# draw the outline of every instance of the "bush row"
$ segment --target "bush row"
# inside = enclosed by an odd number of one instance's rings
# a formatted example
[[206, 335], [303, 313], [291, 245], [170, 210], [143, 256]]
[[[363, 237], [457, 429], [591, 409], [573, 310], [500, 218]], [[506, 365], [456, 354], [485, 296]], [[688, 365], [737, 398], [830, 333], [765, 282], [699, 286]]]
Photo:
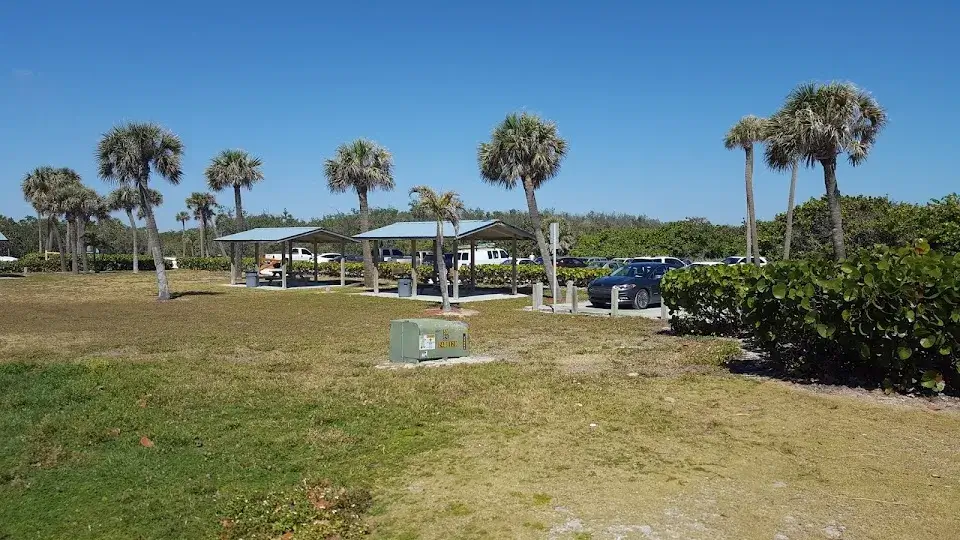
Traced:
[[677, 332], [746, 336], [779, 367], [794, 375], [847, 383], [873, 385], [910, 391], [923, 387], [938, 392], [948, 387], [955, 392], [960, 384], [960, 254], [948, 258], [932, 251], [922, 240], [911, 247], [897, 250], [883, 247], [863, 251], [841, 263], [811, 260], [779, 263], [761, 267], [704, 267], [669, 273], [661, 285], [665, 301], [674, 310], [671, 322]]
[[[0, 272], [21, 272], [25, 269], [31, 272], [60, 272], [60, 256], [50, 256], [47, 260], [39, 253], [30, 253], [15, 262], [0, 263]], [[95, 256], [88, 254], [87, 259], [89, 269], [93, 271], [129, 271], [133, 269], [133, 254], [99, 254]], [[137, 266], [141, 270], [156, 270], [152, 257], [148, 255], [140, 255]], [[68, 256], [66, 260], [68, 271], [71, 265], [71, 260]]]
[[[511, 284], [512, 268], [507, 265], [478, 265], [476, 269], [478, 282], [498, 286], [505, 286]], [[184, 269], [216, 271], [230, 271], [230, 259], [223, 257], [188, 257], [178, 259], [178, 267]], [[559, 268], [558, 279], [562, 285], [571, 279], [578, 286], [585, 286], [592, 280], [609, 274], [609, 270], [603, 269], [571, 268]], [[380, 279], [393, 280], [411, 276], [412, 266], [406, 263], [382, 262], [377, 264]], [[546, 282], [546, 275], [543, 267], [535, 265], [519, 265], [518, 270], [518, 279], [519, 283]], [[340, 276], [340, 263], [334, 262], [318, 263], [319, 273], [326, 276]], [[363, 262], [348, 262], [345, 269], [347, 277], [358, 278], [363, 277]], [[294, 261], [294, 271], [312, 272], [313, 263], [308, 261]], [[420, 275], [425, 277], [432, 272], [432, 268], [420, 266]], [[253, 266], [253, 258], [244, 258], [243, 264], [246, 269]], [[469, 268], [461, 268], [461, 280], [469, 277]]]

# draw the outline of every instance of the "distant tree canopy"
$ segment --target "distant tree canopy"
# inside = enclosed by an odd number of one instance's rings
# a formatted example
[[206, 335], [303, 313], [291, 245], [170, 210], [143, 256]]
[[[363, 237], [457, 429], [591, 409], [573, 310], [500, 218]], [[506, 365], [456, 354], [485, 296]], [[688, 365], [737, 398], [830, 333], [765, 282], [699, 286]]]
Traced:
[[[594, 212], [578, 214], [545, 210], [543, 223], [560, 222], [562, 251], [575, 255], [619, 257], [667, 254], [695, 259], [715, 259], [745, 252], [744, 226], [713, 224], [703, 217], [692, 217], [681, 221], [663, 222], [646, 216]], [[927, 239], [933, 248], [946, 253], [960, 253], [960, 195], [952, 194], [922, 205], [892, 201], [889, 197], [845, 196], [841, 199], [844, 224], [844, 238], [850, 251], [878, 244], [901, 246], [921, 237]], [[827, 255], [832, 254], [831, 229], [825, 198], [809, 200], [797, 206], [795, 212], [793, 252], [797, 257], [814, 254]], [[360, 232], [358, 211], [332, 214], [313, 219], [300, 219], [285, 211], [279, 214], [246, 214], [245, 228], [313, 225], [350, 235]], [[128, 226], [118, 219], [111, 218], [87, 224], [87, 229], [104, 253], [131, 253], [132, 237]], [[18, 257], [35, 250], [37, 245], [37, 219], [31, 215], [19, 220], [0, 215], [0, 231], [8, 237], [10, 254]], [[785, 228], [785, 214], [779, 214], [772, 221], [758, 221], [760, 254], [770, 260], [780, 258]], [[463, 219], [498, 219], [527, 230], [532, 227], [526, 210], [490, 211], [475, 208], [464, 211]], [[427, 220], [426, 216], [410, 209], [373, 208], [370, 214], [371, 227], [376, 228], [398, 221]], [[177, 227], [161, 235], [166, 255], [179, 255], [182, 248], [181, 229]], [[215, 216], [220, 234], [235, 233], [236, 223], [229, 209]], [[195, 226], [186, 230], [188, 254], [198, 248], [199, 232]], [[520, 242], [520, 255], [536, 252], [533, 242]], [[139, 247], [146, 249], [146, 235], [141, 229]], [[392, 243], [404, 250], [410, 249], [406, 244]], [[358, 254], [358, 246], [350, 245], [348, 249]]]

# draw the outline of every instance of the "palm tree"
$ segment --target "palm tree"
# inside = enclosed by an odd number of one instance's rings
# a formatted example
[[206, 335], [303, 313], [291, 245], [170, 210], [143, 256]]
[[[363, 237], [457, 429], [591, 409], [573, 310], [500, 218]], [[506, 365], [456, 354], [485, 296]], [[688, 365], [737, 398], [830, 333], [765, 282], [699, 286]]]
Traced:
[[199, 225], [200, 239], [200, 257], [210, 256], [206, 245], [206, 229], [209, 222], [213, 215], [213, 210], [216, 205], [215, 197], [211, 193], [197, 192], [193, 192], [186, 200], [186, 204], [187, 208], [193, 211], [193, 216], [197, 221]]
[[159, 233], [150, 201], [149, 180], [151, 172], [158, 174], [172, 184], [177, 185], [182, 177], [181, 162], [184, 147], [178, 137], [169, 131], [157, 125], [148, 123], [128, 123], [111, 129], [99, 142], [97, 152], [99, 175], [104, 179], [135, 187], [140, 195], [140, 206], [146, 219], [148, 242], [154, 260], [157, 276], [159, 301], [168, 300], [171, 296], [165, 270]]
[[85, 273], [89, 271], [87, 247], [89, 238], [87, 232], [87, 225], [91, 219], [96, 219], [99, 221], [109, 216], [109, 209], [104, 200], [97, 192], [89, 188], [85, 187], [80, 193], [77, 210], [77, 246], [81, 256], [82, 268]]
[[37, 214], [38, 226], [38, 252], [42, 254], [44, 251], [43, 240], [43, 229], [42, 225], [43, 215], [46, 210], [49, 203], [49, 199], [56, 182], [55, 169], [49, 166], [43, 166], [35, 169], [29, 173], [23, 178], [21, 186], [25, 200], [33, 206]]
[[451, 311], [449, 296], [446, 264], [442, 255], [443, 251], [443, 229], [444, 223], [450, 221], [457, 237], [461, 213], [465, 210], [457, 192], [449, 191], [439, 194], [427, 186], [422, 185], [411, 188], [410, 194], [419, 196], [414, 206], [436, 220], [437, 227], [436, 242], [437, 246], [436, 250], [438, 254], [435, 258], [437, 262], [442, 302], [442, 311], [447, 312]]
[[[324, 171], [331, 192], [340, 193], [353, 189], [358, 193], [359, 202], [360, 233], [369, 231], [369, 214], [368, 191], [377, 189], [390, 190], [394, 189], [394, 180], [392, 175], [393, 161], [390, 152], [373, 141], [358, 139], [350, 143], [342, 144], [337, 149], [335, 158], [325, 160]], [[373, 286], [374, 263], [369, 240], [362, 240], [364, 264], [364, 276], [365, 286], [369, 287]]]
[[56, 219], [57, 215], [61, 213], [60, 191], [64, 180], [59, 170], [44, 165], [25, 175], [22, 184], [22, 189], [25, 199], [37, 210], [39, 233], [39, 249], [42, 254], [44, 250], [42, 235], [42, 216], [46, 214], [47, 227], [53, 237], [57, 240], [61, 273], [66, 271], [65, 248]]
[[176, 214], [175, 219], [182, 224], [182, 255], [185, 259], [186, 255], [186, 232], [185, 228], [186, 222], [191, 219], [190, 214], [185, 211], [181, 211]]
[[784, 168], [797, 159], [810, 168], [819, 162], [823, 169], [825, 187], [832, 229], [831, 233], [835, 257], [840, 260], [846, 257], [840, 201], [840, 193], [836, 176], [837, 156], [846, 152], [848, 161], [854, 167], [865, 161], [879, 133], [886, 124], [887, 114], [873, 96], [850, 83], [831, 82], [826, 84], [810, 83], [801, 84], [788, 95], [783, 106], [776, 114], [778, 121], [775, 129], [768, 133], [765, 159], [770, 166]]
[[125, 212], [128, 218], [132, 234], [133, 268], [134, 274], [139, 272], [138, 256], [139, 254], [138, 241], [138, 228], [135, 220], [133, 211], [139, 207], [140, 201], [140, 197], [138, 191], [133, 187], [129, 185], [123, 185], [110, 193], [107, 198], [107, 204], [113, 210]]
[[[541, 120], [538, 116], [526, 113], [518, 114], [513, 113], [508, 115], [493, 131], [490, 142], [480, 143], [478, 150], [478, 163], [483, 180], [512, 190], [519, 182], [524, 190], [529, 213], [539, 249], [544, 261], [551, 261], [551, 254], [541, 224], [541, 219], [534, 193], [543, 183], [557, 175], [567, 151], [567, 142], [559, 136], [555, 123]], [[555, 283], [553, 266], [545, 263], [546, 277], [551, 284]]]
[[727, 150], [742, 149], [745, 153], [745, 181], [747, 212], [747, 252], [748, 260], [751, 256], [756, 265], [760, 265], [753, 184], [754, 144], [763, 141], [767, 132], [767, 120], [753, 115], [746, 115], [729, 130], [724, 139], [724, 145]]
[[795, 193], [798, 174], [800, 156], [794, 155], [789, 159], [782, 162], [770, 160], [771, 156], [785, 153], [790, 150], [782, 148], [771, 150], [771, 146], [776, 145], [781, 133], [789, 129], [792, 120], [787, 116], [775, 114], [768, 120], [765, 141], [767, 148], [765, 152], [765, 160], [768, 167], [777, 172], [784, 172], [788, 167], [791, 171], [791, 178], [788, 197], [788, 204], [786, 216], [786, 226], [784, 240], [783, 260], [789, 260], [792, 242], [793, 216], [795, 205]]
[[[259, 158], [251, 156], [243, 150], [231, 150], [227, 149], [215, 156], [205, 172], [209, 187], [216, 192], [232, 187], [234, 191], [237, 232], [244, 230], [244, 220], [241, 196], [241, 188], [251, 189], [254, 184], [263, 180], [264, 176], [261, 168], [262, 162]], [[242, 244], [234, 250], [234, 260], [236, 272], [241, 272], [242, 250]]]

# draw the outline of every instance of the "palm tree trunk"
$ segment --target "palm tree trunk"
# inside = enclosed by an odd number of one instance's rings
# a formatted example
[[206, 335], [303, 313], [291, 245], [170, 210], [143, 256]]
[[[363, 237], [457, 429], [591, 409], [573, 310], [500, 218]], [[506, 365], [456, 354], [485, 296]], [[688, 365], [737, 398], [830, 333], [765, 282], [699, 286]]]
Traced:
[[48, 219], [48, 227], [55, 235], [58, 250], [60, 266], [60, 270], [63, 274], [67, 272], [67, 268], [65, 254], [65, 247], [63, 239], [60, 232], [58, 224], [51, 215]]
[[[373, 287], [374, 266], [372, 252], [369, 240], [362, 240], [362, 246], [364, 265], [364, 283], [365, 287]], [[359, 201], [360, 232], [367, 232], [369, 229], [369, 213], [368, 194], [366, 189], [358, 187], [357, 190]], [[442, 257], [442, 253], [439, 257]]]
[[139, 273], [138, 256], [138, 229], [131, 209], [127, 209], [126, 211], [130, 224], [132, 235], [133, 264], [132, 269], [133, 273]]
[[44, 253], [43, 239], [42, 214], [38, 208], [37, 213], [38, 239], [38, 252], [42, 256]]
[[82, 270], [85, 274], [89, 270], [88, 263], [88, 258], [85, 239], [86, 217], [80, 217], [77, 222], [76, 232], [77, 238], [77, 246], [82, 266]]
[[745, 171], [746, 197], [747, 199], [749, 227], [751, 231], [751, 235], [753, 262], [758, 265], [760, 264], [758, 242], [758, 235], [754, 199], [753, 181], [754, 157], [754, 149], [752, 144], [745, 149], [746, 158]]
[[820, 161], [824, 171], [824, 180], [832, 229], [831, 232], [835, 255], [836, 260], [842, 260], [846, 258], [841, 208], [840, 203], [840, 192], [838, 186], [836, 175], [836, 157]]
[[752, 261], [752, 231], [750, 226], [749, 213], [749, 206], [747, 206], [747, 212], [744, 218], [744, 222], [746, 234], [746, 253], [745, 251], [746, 260], [748, 263]]
[[795, 203], [795, 192], [798, 176], [798, 171], [799, 165], [797, 160], [792, 163], [791, 177], [788, 200], [788, 205], [786, 217], [786, 227], [784, 243], [784, 251], [783, 260], [789, 260], [792, 238], [793, 214]]
[[[437, 221], [437, 236], [436, 241], [438, 248], [439, 255], [435, 254], [435, 258], [438, 262], [438, 273], [442, 302], [442, 311], [447, 312], [451, 311], [451, 306], [449, 296], [448, 288], [447, 271], [445, 261], [442, 255], [443, 247], [443, 221]], [[453, 264], [457, 264], [456, 259]]]
[[187, 238], [185, 230], [185, 222], [181, 222], [182, 224], [182, 257], [186, 258], [186, 252]]
[[535, 192], [531, 181], [524, 178], [523, 184], [529, 213], [539, 249], [543, 260], [548, 286], [552, 288], [554, 281], [554, 272], [551, 253], [546, 239], [541, 226], [541, 220], [535, 197]]
[[[234, 189], [237, 232], [240, 232], [244, 230], [244, 219], [242, 207], [241, 189], [239, 185], [235, 185]], [[234, 267], [238, 277], [242, 275], [243, 271], [242, 266], [243, 248], [243, 244], [239, 242], [234, 252]]]
[[148, 244], [152, 253], [157, 275], [158, 291], [158, 300], [164, 301], [170, 299], [171, 295], [166, 275], [159, 234], [149, 196], [147, 191], [146, 178], [142, 181], [137, 183], [137, 187], [140, 194], [141, 207], [145, 217], [148, 240]]
[[200, 257], [206, 257], [206, 245], [205, 241], [206, 233], [206, 218], [201, 216], [199, 223], [200, 240], [199, 243], [200, 253]]
[[67, 226], [67, 242], [70, 246], [71, 256], [71, 272], [75, 274], [79, 274], [79, 264], [76, 240], [76, 230], [77, 226], [76, 219], [72, 217], [68, 217]]
[[[212, 226], [213, 238], [218, 238], [219, 236], [218, 228], [216, 222], [216, 216], [211, 221]], [[222, 257], [226, 257], [227, 255], [226, 251], [222, 243], [218, 242], [216, 244], [219, 250]]]

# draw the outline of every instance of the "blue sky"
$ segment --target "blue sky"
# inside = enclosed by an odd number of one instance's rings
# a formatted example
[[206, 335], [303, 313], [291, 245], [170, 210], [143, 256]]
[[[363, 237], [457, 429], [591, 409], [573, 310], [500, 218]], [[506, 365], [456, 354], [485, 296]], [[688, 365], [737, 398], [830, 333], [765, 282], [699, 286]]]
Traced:
[[[537, 194], [541, 206], [571, 211], [620, 211], [668, 220], [703, 215], [716, 222], [739, 222], [743, 213], [743, 154], [722, 148], [723, 133], [743, 114], [771, 114], [796, 83], [812, 80], [850, 80], [871, 91], [888, 110], [890, 121], [868, 161], [857, 169], [842, 164], [837, 174], [843, 193], [875, 194], [919, 202], [960, 189], [952, 154], [960, 111], [956, 101], [960, 76], [954, 68], [959, 8], [949, 3], [847, 2], [764, 3], [674, 2], [374, 2], [179, 2], [148, 3], [51, 1], [0, 3], [0, 214], [19, 217], [32, 212], [19, 193], [23, 174], [42, 164], [73, 167], [101, 194], [112, 187], [97, 178], [92, 154], [99, 136], [115, 124], [130, 120], [159, 122], [178, 134], [185, 143], [184, 180], [178, 187], [155, 181], [167, 201], [157, 212], [161, 228], [176, 227], [173, 217], [189, 192], [205, 189], [202, 173], [210, 158], [222, 148], [243, 148], [263, 158], [266, 181], [244, 196], [247, 210], [289, 211], [303, 218], [356, 208], [356, 195], [331, 195], [326, 188], [321, 166], [340, 143], [359, 137], [373, 138], [394, 153], [397, 190], [372, 195], [372, 205], [406, 207], [409, 187], [420, 184], [459, 191], [469, 207], [524, 208], [523, 195], [483, 184], [476, 167], [476, 147], [508, 112], [526, 110], [556, 122], [570, 149], [560, 174]], [[755, 178], [758, 216], [768, 219], [785, 207], [788, 177], [758, 167]], [[822, 171], [802, 170], [798, 194], [801, 200], [823, 193]]]

